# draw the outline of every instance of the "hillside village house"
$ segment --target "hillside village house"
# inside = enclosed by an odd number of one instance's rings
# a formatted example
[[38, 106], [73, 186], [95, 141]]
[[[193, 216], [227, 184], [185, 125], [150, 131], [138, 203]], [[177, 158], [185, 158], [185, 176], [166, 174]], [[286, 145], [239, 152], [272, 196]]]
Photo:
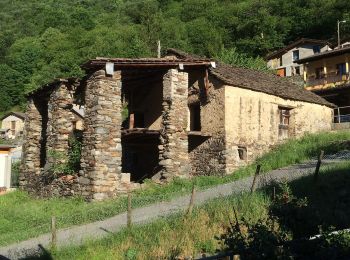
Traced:
[[330, 102], [334, 103], [337, 107], [334, 113], [334, 122], [337, 123], [350, 122], [350, 79], [349, 75], [350, 49], [350, 45], [344, 45], [343, 47], [309, 56], [298, 60], [297, 63], [303, 65], [304, 69], [304, 80], [305, 88], [323, 97]]
[[1, 130], [0, 128], [1, 137], [10, 139], [14, 139], [15, 138], [23, 135], [23, 131], [24, 125], [25, 115], [24, 113], [16, 112], [10, 112], [1, 118]]
[[326, 42], [327, 41], [312, 39], [302, 38], [286, 46], [285, 47], [270, 54], [266, 57], [267, 61], [267, 66], [272, 69], [276, 70], [277, 74], [282, 77], [287, 77], [299, 75], [303, 75], [303, 67], [295, 61], [311, 55], [320, 53], [325, 51], [330, 50], [330, 43]]
[[[290, 137], [297, 137], [307, 133], [330, 130], [332, 126], [333, 106], [322, 98], [291, 83], [287, 80], [268, 73], [224, 65], [209, 59], [189, 55], [180, 51], [170, 49], [165, 57], [132, 59], [118, 58], [96, 58], [82, 65], [87, 73], [83, 80], [71, 79], [57, 80], [28, 95], [24, 151], [20, 184], [24, 189], [46, 196], [80, 194], [89, 200], [100, 200], [137, 187], [146, 177], [158, 182], [167, 182], [175, 177], [186, 178], [196, 175], [224, 175], [248, 163], [280, 142]], [[80, 172], [74, 175], [63, 176], [48, 180], [45, 172], [50, 162], [49, 151], [69, 151], [69, 136], [74, 129], [72, 110], [73, 106], [84, 107], [84, 124]]]

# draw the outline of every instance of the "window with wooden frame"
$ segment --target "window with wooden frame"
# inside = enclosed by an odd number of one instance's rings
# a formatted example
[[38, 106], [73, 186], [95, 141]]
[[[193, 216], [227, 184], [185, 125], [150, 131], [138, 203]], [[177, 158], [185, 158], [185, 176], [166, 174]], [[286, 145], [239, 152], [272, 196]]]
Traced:
[[280, 125], [283, 125], [288, 126], [289, 125], [290, 115], [290, 108], [287, 108], [279, 107], [280, 123]]
[[290, 117], [291, 115], [290, 110], [291, 112], [291, 108], [281, 107], [279, 107], [279, 138], [283, 139], [288, 138], [289, 134]]

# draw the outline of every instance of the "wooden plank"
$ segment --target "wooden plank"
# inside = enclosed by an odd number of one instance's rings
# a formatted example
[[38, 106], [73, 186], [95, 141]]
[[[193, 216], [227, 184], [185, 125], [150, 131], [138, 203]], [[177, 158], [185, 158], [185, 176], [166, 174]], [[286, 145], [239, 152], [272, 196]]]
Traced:
[[251, 188], [251, 192], [252, 194], [255, 190], [256, 180], [260, 172], [261, 167], [260, 163], [258, 166], [257, 164], [256, 172], [255, 172]]
[[129, 129], [133, 129], [134, 128], [135, 118], [135, 114], [134, 113], [130, 113], [129, 118]]

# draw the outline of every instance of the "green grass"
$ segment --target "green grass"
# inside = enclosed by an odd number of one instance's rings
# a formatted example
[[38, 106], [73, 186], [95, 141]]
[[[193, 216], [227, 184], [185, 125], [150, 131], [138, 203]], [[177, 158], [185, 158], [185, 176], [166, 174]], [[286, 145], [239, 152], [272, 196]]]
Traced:
[[[143, 226], [134, 226], [130, 230], [125, 229], [104, 239], [95, 241], [89, 241], [82, 246], [76, 247], [68, 247], [58, 251], [53, 251], [49, 253], [53, 259], [173, 259], [178, 256], [187, 257], [197, 257], [203, 252], [212, 254], [219, 250], [223, 250], [223, 246], [217, 238], [224, 232], [229, 225], [230, 220], [234, 222], [233, 207], [237, 210], [239, 218], [244, 217], [248, 223], [253, 224], [260, 220], [268, 217], [268, 208], [272, 200], [272, 189], [270, 187], [263, 190], [258, 191], [253, 194], [246, 193], [239, 195], [235, 195], [213, 200], [200, 207], [196, 208], [191, 217], [185, 217], [179, 213]], [[304, 230], [304, 236], [318, 234], [318, 229], [313, 229], [322, 223], [325, 228], [332, 226], [338, 229], [350, 226], [350, 218], [345, 219], [341, 216], [348, 216], [350, 209], [350, 200], [341, 200], [342, 197], [350, 197], [341, 190], [348, 190], [350, 183], [350, 161], [331, 166], [321, 171], [319, 181], [314, 183], [312, 175], [293, 182], [290, 185], [294, 195], [300, 198], [308, 197], [308, 205], [301, 213], [301, 218], [296, 229]], [[334, 213], [334, 208], [338, 208], [338, 215]], [[43, 260], [50, 255], [42, 255]], [[293, 234], [296, 230], [290, 229]]]
[[[63, 199], [55, 198], [46, 200], [33, 198], [23, 192], [17, 191], [0, 197], [0, 245], [5, 245], [14, 242], [27, 239], [49, 231], [49, 225], [51, 216], [56, 215], [58, 223], [58, 228], [62, 228], [104, 219], [119, 213], [126, 211], [126, 197], [121, 197], [101, 202], [87, 203], [82, 198]], [[301, 162], [317, 155], [322, 148], [328, 154], [344, 148], [343, 140], [350, 140], [350, 131], [342, 131], [344, 132], [324, 133], [313, 135], [308, 135], [300, 139], [289, 141], [263, 156], [251, 165], [237, 170], [233, 174], [222, 177], [216, 176], [202, 176], [196, 177], [191, 180], [183, 180], [177, 179], [167, 185], [157, 185], [152, 183], [148, 183], [147, 188], [135, 191], [133, 195], [133, 207], [141, 207], [156, 202], [167, 200], [183, 194], [189, 193], [194, 181], [198, 189], [202, 189], [240, 179], [253, 174], [257, 163], [262, 164], [262, 172], [267, 172], [274, 169], [292, 164]]]
[[175, 259], [174, 256], [196, 256], [203, 251], [207, 253], [214, 253], [216, 249], [221, 248], [219, 240], [214, 237], [221, 233], [229, 224], [230, 219], [234, 219], [232, 207], [234, 204], [240, 216], [243, 216], [254, 223], [261, 217], [267, 216], [267, 207], [269, 203], [269, 199], [263, 192], [258, 192], [252, 195], [246, 194], [216, 199], [199, 208], [194, 209], [192, 216], [186, 218], [179, 214], [175, 214], [166, 218], [162, 218], [150, 224], [139, 226], [135, 226], [130, 230], [124, 229], [116, 234], [111, 235], [104, 239], [96, 241], [90, 241], [80, 247], [70, 247], [57, 252], [53, 252], [53, 259]]

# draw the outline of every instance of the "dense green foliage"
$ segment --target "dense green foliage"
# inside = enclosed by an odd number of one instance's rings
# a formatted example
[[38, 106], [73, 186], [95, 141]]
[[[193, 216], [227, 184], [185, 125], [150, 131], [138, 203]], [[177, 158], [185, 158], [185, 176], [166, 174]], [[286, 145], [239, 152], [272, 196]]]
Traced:
[[[83, 0], [75, 1], [1, 0], [0, 5], [0, 91], [3, 95], [0, 105], [0, 112], [23, 103], [25, 93], [57, 77], [81, 76], [83, 73], [79, 65], [88, 59], [98, 56], [111, 56], [130, 57], [155, 56], [157, 39], [161, 41], [163, 50], [169, 47], [177, 48], [196, 54], [222, 58], [228, 62], [241, 62], [237, 57], [252, 57], [263, 56], [271, 50], [279, 48], [298, 37], [313, 37], [323, 39], [336, 38], [336, 19], [350, 18], [350, 2], [346, 0], [289, 0], [118, 0], [107, 0], [103, 1]], [[349, 23], [341, 25], [344, 38], [349, 31]], [[244, 67], [251, 64], [254, 58], [248, 62], [243, 62]], [[226, 59], [229, 53], [232, 58]], [[253, 61], [253, 67], [258, 67]]]
[[[58, 228], [62, 228], [78, 224], [86, 223], [107, 218], [127, 210], [127, 198], [121, 197], [101, 202], [89, 203], [80, 198], [62, 199], [54, 198], [46, 200], [33, 198], [23, 192], [17, 191], [0, 197], [0, 245], [4, 245], [16, 241], [27, 239], [49, 231], [50, 225], [50, 217], [53, 215], [57, 216]], [[133, 207], [137, 208], [157, 202], [169, 200], [181, 195], [188, 194], [191, 190], [194, 182], [198, 190], [221, 184], [230, 182], [254, 174], [256, 167], [256, 163], [262, 164], [261, 172], [265, 172], [285, 166], [300, 162], [317, 156], [322, 148], [326, 154], [332, 154], [340, 150], [348, 149], [349, 143], [344, 141], [350, 140], [350, 131], [344, 131], [338, 132], [309, 135], [296, 140], [291, 140], [272, 151], [259, 158], [257, 162], [251, 165], [237, 170], [232, 174], [221, 177], [217, 176], [201, 176], [195, 177], [191, 180], [185, 179], [177, 179], [166, 185], [159, 185], [151, 182], [147, 183], [146, 188], [133, 191]]]

